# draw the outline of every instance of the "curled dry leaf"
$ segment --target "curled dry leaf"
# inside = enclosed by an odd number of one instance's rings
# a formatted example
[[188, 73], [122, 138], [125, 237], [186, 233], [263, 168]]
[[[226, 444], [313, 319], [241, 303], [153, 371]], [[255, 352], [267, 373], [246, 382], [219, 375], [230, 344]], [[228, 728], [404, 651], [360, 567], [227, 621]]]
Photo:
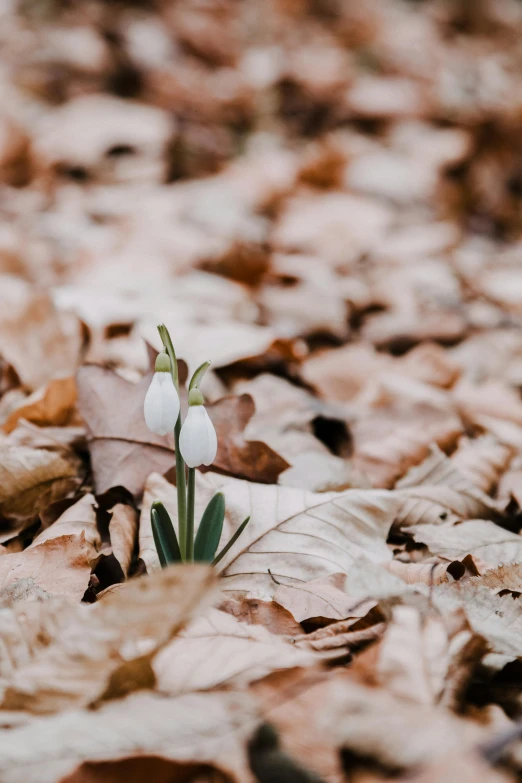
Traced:
[[507, 469], [513, 455], [513, 450], [507, 445], [501, 443], [495, 438], [491, 436], [484, 436], [474, 439], [462, 438], [456, 451], [450, 459], [461, 475], [466, 478], [476, 487], [484, 493], [490, 493], [496, 488], [501, 477]]
[[[65, 456], [59, 452], [13, 445], [6, 439], [0, 443], [0, 515], [18, 529], [34, 520], [40, 511], [53, 502], [66, 497], [80, 483], [78, 461], [70, 456]], [[12, 534], [4, 534], [4, 540]]]
[[138, 528], [138, 515], [135, 509], [130, 506], [123, 504], [118, 504], [111, 510], [112, 517], [109, 523], [109, 531], [111, 544], [114, 556], [120, 564], [125, 577], [128, 573], [131, 562]]
[[218, 451], [212, 467], [237, 477], [268, 484], [276, 483], [279, 475], [289, 467], [288, 463], [265, 443], [261, 441], [245, 439], [244, 431], [255, 412], [254, 400], [247, 393], [236, 397], [226, 397], [206, 407], [216, 430], [218, 441]]
[[184, 695], [178, 698], [170, 698], [150, 693], [137, 693], [91, 710], [74, 709], [56, 715], [36, 718], [25, 726], [0, 731], [0, 774], [5, 783], [54, 783], [73, 773], [76, 767], [86, 761], [108, 761], [156, 756], [181, 762], [207, 763], [229, 775], [233, 783], [253, 783], [246, 762], [244, 747], [247, 738], [254, 730], [259, 720], [253, 700], [246, 694], [215, 692]]
[[248, 625], [217, 609], [211, 609], [203, 616], [198, 618], [156, 656], [153, 665], [159, 691], [175, 695], [191, 691], [205, 690], [226, 685], [243, 686], [276, 670], [313, 665], [315, 661], [313, 653], [299, 649], [271, 633], [260, 625]]
[[91, 546], [92, 559], [94, 559], [101, 547], [101, 540], [97, 525], [95, 507], [95, 497], [91, 494], [87, 494], [76, 503], [65, 511], [58, 519], [36, 536], [29, 549], [39, 546], [44, 542], [62, 536], [83, 536], [87, 544]]
[[89, 449], [97, 494], [101, 494], [116, 486], [123, 486], [135, 495], [141, 495], [147, 476], [154, 471], [163, 473], [172, 467], [174, 460], [172, 437], [155, 435], [147, 429], [143, 415], [143, 403], [151, 377], [147, 377], [137, 384], [131, 383], [112, 371], [95, 365], [81, 367], [77, 374], [79, 412], [87, 425]]
[[[354, 671], [362, 676], [368, 683], [387, 688], [400, 699], [426, 705], [435, 705], [439, 703], [446, 689], [450, 671], [454, 679], [455, 664], [463, 647], [469, 644], [473, 636], [463, 619], [443, 618], [437, 613], [426, 613], [411, 605], [393, 606], [391, 619], [381, 640], [358, 658], [354, 666]], [[459, 686], [463, 688], [463, 679], [471, 676], [473, 660], [468, 659], [466, 668], [459, 672]], [[482, 657], [486, 645], [474, 644], [475, 661]]]
[[0, 600], [10, 602], [32, 600], [45, 601], [51, 597], [64, 598], [80, 602], [88, 586], [93, 558], [93, 547], [85, 538], [85, 533], [65, 534], [49, 538], [38, 545], [18, 553], [8, 554], [0, 558]]
[[[87, 705], [97, 700], [114, 698], [142, 687], [150, 687], [155, 680], [149, 663], [152, 658], [199, 610], [209, 605], [213, 597], [215, 577], [211, 568], [194, 565], [173, 567], [147, 578], [137, 579], [108, 594], [101, 603], [93, 605], [65, 606], [61, 603], [49, 601], [37, 604], [23, 604], [4, 610], [1, 636], [3, 653], [0, 663], [3, 709], [23, 709], [36, 713], [50, 713], [79, 705]], [[59, 538], [33, 549], [34, 557], [45, 547], [56, 546]], [[11, 657], [23, 642], [25, 649], [23, 657]], [[0, 564], [9, 559], [13, 555], [0, 558]]]
[[74, 377], [55, 378], [43, 387], [34, 392], [13, 410], [9, 414], [3, 425], [4, 432], [9, 433], [16, 427], [20, 419], [24, 419], [40, 426], [64, 426], [69, 423], [74, 414], [76, 402], [76, 385]]
[[256, 599], [242, 598], [226, 598], [218, 604], [218, 608], [222, 611], [232, 615], [239, 621], [252, 625], [262, 625], [272, 634], [286, 636], [301, 634], [301, 627], [287, 610], [274, 601], [263, 601]]

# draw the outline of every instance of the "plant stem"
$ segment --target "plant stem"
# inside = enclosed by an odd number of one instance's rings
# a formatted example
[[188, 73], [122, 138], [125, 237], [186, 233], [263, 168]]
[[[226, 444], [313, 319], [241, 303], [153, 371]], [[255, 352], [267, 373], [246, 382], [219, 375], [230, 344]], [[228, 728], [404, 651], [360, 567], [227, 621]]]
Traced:
[[195, 468], [188, 468], [188, 491], [187, 495], [188, 499], [187, 509], [186, 550], [186, 562], [193, 562], [194, 558], [194, 518], [195, 496]]
[[179, 415], [175, 426], [174, 433], [176, 468], [176, 485], [177, 493], [178, 523], [181, 556], [186, 561], [188, 548], [187, 539], [187, 498], [186, 487], [185, 464], [181, 456], [179, 445], [179, 441], [181, 429], [181, 415]]
[[[179, 444], [179, 440], [181, 429], [181, 411], [174, 429], [174, 438], [176, 469], [176, 481], [177, 497], [179, 542], [180, 550], [183, 560], [187, 560], [187, 500], [186, 487], [185, 464], [180, 451]], [[168, 330], [166, 326], [163, 324], [158, 326], [158, 330], [160, 337], [170, 359], [171, 365], [171, 373], [174, 384], [179, 395], [179, 383], [177, 359], [172, 341]]]

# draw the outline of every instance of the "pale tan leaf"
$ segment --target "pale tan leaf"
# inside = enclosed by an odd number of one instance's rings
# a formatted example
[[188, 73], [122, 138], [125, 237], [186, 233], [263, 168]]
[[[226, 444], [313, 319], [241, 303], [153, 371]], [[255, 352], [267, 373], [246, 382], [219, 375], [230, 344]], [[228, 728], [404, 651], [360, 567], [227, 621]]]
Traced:
[[127, 575], [131, 561], [138, 527], [138, 516], [136, 511], [130, 506], [123, 504], [117, 504], [112, 510], [112, 517], [109, 523], [109, 531], [111, 544], [114, 555], [120, 564], [122, 568], [124, 575]]
[[452, 577], [448, 573], [448, 565], [440, 563], [407, 563], [397, 560], [393, 560], [383, 566], [391, 573], [403, 580], [408, 584], [412, 585], [421, 584], [430, 585], [444, 583], [452, 581]]
[[279, 585], [274, 595], [274, 600], [288, 610], [298, 622], [315, 618], [324, 618], [337, 620], [350, 618], [354, 624], [358, 619], [363, 617], [376, 605], [377, 601], [370, 598], [364, 599], [350, 596], [344, 590], [345, 574], [334, 574], [328, 577], [323, 577], [301, 584]]
[[196, 620], [156, 656], [153, 664], [158, 690], [174, 695], [197, 690], [207, 690], [225, 685], [243, 686], [276, 670], [313, 665], [315, 661], [313, 654], [297, 648], [271, 633], [261, 625], [250, 625], [240, 622], [230, 615], [213, 608]]
[[36, 546], [20, 552], [3, 556], [0, 560], [0, 599], [8, 602], [32, 600], [45, 600], [54, 596], [77, 601], [81, 600], [88, 586], [93, 555], [93, 546], [85, 539], [84, 532], [52, 537]]
[[477, 517], [496, 519], [500, 513], [500, 506], [461, 473], [455, 465], [437, 446], [433, 445], [430, 450], [430, 455], [419, 465], [411, 469], [396, 485], [405, 503], [397, 514], [396, 526], [408, 527], [412, 525], [446, 523], [460, 518], [467, 519]]
[[435, 705], [442, 694], [451, 659], [450, 652], [450, 641], [448, 631], [442, 619], [434, 614], [424, 617], [416, 607], [403, 605], [392, 608], [392, 616], [383, 637], [378, 644], [358, 658], [355, 664], [355, 671], [369, 669], [369, 675], [376, 684], [388, 689], [399, 698], [427, 705]]
[[92, 547], [92, 555], [94, 559], [101, 546], [101, 539], [97, 526], [96, 513], [94, 507], [96, 498], [91, 494], [87, 494], [69, 508], [51, 525], [38, 534], [28, 549], [36, 547], [47, 541], [62, 536], [84, 536], [86, 543]]
[[[137, 579], [110, 593], [99, 604], [71, 606], [49, 601], [37, 604], [18, 605], [12, 610], [4, 609], [1, 632], [2, 654], [0, 658], [3, 692], [2, 705], [4, 709], [25, 709], [37, 713], [48, 713], [80, 705], [86, 705], [102, 697], [113, 698], [144, 686], [151, 687], [155, 679], [150, 666], [151, 657], [201, 608], [208, 606], [213, 597], [215, 576], [210, 567], [194, 565], [172, 567], [146, 578]], [[57, 539], [33, 549], [34, 553], [56, 543]], [[13, 654], [21, 647], [25, 650], [23, 656]], [[0, 565], [13, 556], [0, 558]]]
[[483, 492], [489, 493], [496, 488], [500, 478], [507, 468], [511, 460], [514, 451], [508, 446], [501, 443], [492, 436], [484, 436], [475, 439], [461, 438], [457, 451], [452, 455], [451, 460], [463, 477], [468, 479], [471, 483]]
[[436, 555], [452, 560], [460, 560], [469, 554], [480, 561], [492, 567], [511, 562], [522, 562], [522, 537], [508, 531], [487, 520], [470, 520], [453, 526], [439, 525], [420, 525], [409, 529], [416, 541], [423, 543]]
[[508, 590], [522, 593], [522, 564], [518, 563], [510, 563], [485, 571], [481, 576], [481, 583], [490, 588], [497, 591]]
[[0, 776], [5, 783], [55, 783], [71, 773], [84, 761], [108, 761], [154, 755], [182, 762], [206, 762], [231, 775], [234, 783], [254, 783], [247, 765], [244, 749], [247, 737], [253, 732], [259, 720], [253, 701], [245, 694], [216, 692], [188, 694], [173, 699], [150, 693], [137, 693], [92, 710], [73, 709], [53, 716], [35, 718], [26, 725], [10, 730], [0, 731]]
[[473, 630], [487, 640], [493, 652], [514, 658], [522, 656], [522, 609], [519, 602], [514, 600], [511, 595], [499, 596], [488, 585], [483, 583], [482, 577], [475, 577], [468, 580], [459, 581], [449, 585], [437, 586], [432, 595], [435, 606], [445, 613], [462, 608]]

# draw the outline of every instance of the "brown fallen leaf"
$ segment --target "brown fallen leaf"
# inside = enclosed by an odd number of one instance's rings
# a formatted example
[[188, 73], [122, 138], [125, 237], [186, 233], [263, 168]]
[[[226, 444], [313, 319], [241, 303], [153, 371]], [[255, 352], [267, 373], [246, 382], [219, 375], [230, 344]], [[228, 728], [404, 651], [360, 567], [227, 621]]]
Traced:
[[14, 554], [8, 554], [0, 558], [0, 597], [3, 601], [10, 602], [32, 600], [45, 601], [51, 597], [66, 598], [72, 601], [80, 601], [88, 587], [93, 556], [93, 549], [91, 544], [85, 540], [85, 536], [82, 531], [80, 535], [68, 534], [50, 538], [37, 546]]
[[396, 526], [407, 527], [412, 525], [448, 523], [456, 518], [466, 519], [479, 517], [497, 519], [501, 514], [502, 506], [493, 500], [467, 477], [459, 471], [458, 466], [437, 447], [432, 446], [428, 457], [419, 465], [414, 467], [395, 485], [404, 499], [404, 504], [397, 517]]
[[222, 611], [232, 615], [241, 622], [253, 625], [262, 625], [271, 633], [276, 635], [289, 636], [301, 633], [301, 627], [287, 610], [274, 601], [262, 601], [257, 599], [237, 598], [225, 598], [217, 607]]
[[332, 653], [337, 652], [341, 658], [346, 656], [347, 652], [358, 649], [381, 638], [386, 628], [386, 623], [378, 622], [361, 629], [353, 630], [353, 623], [351, 619], [347, 621], [339, 621], [308, 634], [300, 635], [293, 638], [295, 644], [305, 649], [311, 649], [323, 653]]
[[109, 533], [113, 554], [121, 566], [124, 575], [127, 576], [131, 562], [138, 528], [138, 515], [135, 509], [130, 506], [123, 504], [118, 504], [111, 509], [112, 516], [109, 525]]
[[[474, 636], [463, 618], [453, 617], [443, 618], [436, 613], [427, 613], [413, 606], [398, 605], [392, 608], [391, 619], [382, 638], [378, 643], [362, 653], [354, 663], [354, 672], [359, 675], [369, 684], [385, 687], [401, 699], [426, 705], [436, 705], [441, 701], [447, 687], [447, 682], [463, 647], [470, 644]], [[472, 664], [478, 662], [484, 653], [486, 644], [475, 644], [475, 660], [468, 658], [466, 668], [459, 672], [459, 687], [464, 688], [464, 678], [471, 679]]]
[[492, 589], [497, 591], [508, 590], [517, 593], [522, 593], [522, 564], [518, 563], [509, 563], [511, 564], [501, 565], [496, 568], [485, 571], [481, 576], [481, 583]]
[[461, 475], [470, 480], [472, 484], [482, 491], [489, 494], [496, 488], [501, 477], [507, 469], [513, 456], [513, 450], [507, 445], [501, 443], [491, 436], [483, 436], [475, 439], [462, 438], [459, 442], [458, 448], [452, 456], [451, 460]]
[[97, 494], [102, 494], [114, 486], [123, 486], [134, 495], [141, 495], [147, 476], [152, 472], [164, 473], [172, 467], [175, 461], [172, 436], [157, 436], [147, 429], [143, 415], [143, 403], [147, 389], [150, 384], [150, 377], [146, 377], [138, 384], [131, 383], [109, 369], [93, 365], [87, 365], [80, 368], [77, 375], [79, 411], [88, 428], [88, 440]]
[[51, 716], [36, 718], [26, 725], [0, 732], [1, 763], [0, 774], [7, 783], [52, 783], [67, 780], [79, 764], [89, 761], [98, 762], [129, 759], [133, 762], [149, 754], [185, 763], [207, 763], [226, 774], [233, 783], [254, 783], [247, 765], [244, 746], [259, 721], [253, 699], [244, 693], [213, 692], [207, 693], [186, 694], [177, 698], [169, 698], [151, 693], [137, 693], [90, 710], [74, 709]]
[[206, 407], [216, 430], [218, 441], [218, 451], [212, 467], [239, 478], [243, 478], [262, 483], [277, 483], [278, 475], [289, 467], [287, 462], [262, 441], [245, 439], [244, 431], [255, 412], [254, 400], [247, 393], [237, 397], [225, 397]]
[[487, 520], [470, 520], [452, 526], [423, 524], [409, 528], [415, 540], [424, 544], [435, 554], [450, 560], [462, 560], [465, 556], [470, 554], [477, 560], [486, 566], [493, 567], [512, 562], [522, 562], [522, 537], [508, 531]]
[[42, 289], [34, 288], [19, 278], [4, 275], [2, 278], [0, 300], [0, 353], [15, 369], [22, 382], [28, 389], [35, 390], [56, 376], [69, 376], [74, 373], [79, 359], [82, 339], [79, 321], [72, 314], [57, 312], [49, 295]]
[[370, 598], [364, 599], [353, 597], [346, 593], [344, 589], [346, 575], [339, 573], [312, 580], [303, 584], [280, 584], [274, 594], [274, 601], [290, 611], [296, 621], [300, 622], [314, 618], [322, 618], [334, 620], [345, 620], [349, 618], [354, 624], [358, 619], [363, 617], [376, 605], [377, 601]]
[[387, 563], [383, 566], [393, 574], [404, 580], [408, 584], [413, 585], [421, 583], [430, 586], [434, 584], [439, 584], [453, 581], [448, 571], [448, 565], [443, 563], [406, 563], [395, 559]]
[[290, 669], [301, 666], [314, 666], [314, 653], [299, 649], [271, 633], [261, 625], [247, 625], [228, 614], [213, 608], [197, 619], [155, 657], [153, 667], [157, 682], [157, 688], [162, 692], [175, 695], [191, 691], [208, 690], [225, 685], [242, 687], [279, 669]]
[[[0, 662], [0, 682], [3, 686], [2, 705], [3, 709], [25, 709], [35, 713], [50, 713], [80, 705], [87, 705], [99, 699], [117, 698], [130, 691], [154, 685], [154, 678], [150, 662], [154, 655], [200, 610], [212, 601], [216, 577], [209, 567], [192, 565], [173, 567], [150, 577], [135, 580], [106, 595], [102, 601], [94, 605], [67, 606], [51, 601], [35, 604], [20, 604], [4, 616], [1, 634], [4, 652]], [[26, 646], [24, 655], [13, 664], [11, 656], [23, 639]], [[59, 538], [34, 549], [35, 557], [44, 547], [55, 546]], [[11, 557], [20, 557], [14, 554], [0, 559], [0, 566]]]
[[459, 609], [463, 610], [473, 630], [485, 638], [493, 652], [512, 659], [520, 656], [522, 648], [522, 610], [519, 603], [509, 594], [502, 596], [497, 595], [487, 583], [483, 583], [482, 577], [475, 577], [470, 579], [436, 587], [432, 593], [432, 598], [435, 606], [444, 613]]
[[28, 549], [36, 547], [47, 541], [63, 536], [82, 536], [91, 547], [92, 558], [95, 559], [97, 554], [101, 547], [101, 539], [98, 529], [95, 508], [95, 497], [91, 494], [87, 494], [69, 508], [54, 522], [37, 535]]
[[389, 488], [411, 468], [426, 458], [433, 443], [443, 447], [449, 447], [456, 442], [462, 431], [461, 423], [453, 413], [439, 408], [421, 404], [405, 410], [372, 411], [363, 415], [352, 423], [353, 451], [352, 461], [356, 469], [368, 477], [373, 486]]
[[[40, 511], [53, 502], [66, 497], [79, 485], [81, 478], [78, 474], [80, 469], [77, 459], [59, 452], [13, 445], [6, 439], [0, 442], [0, 514], [14, 529], [20, 529], [35, 519]], [[2, 535], [4, 540], [13, 534], [9, 532]]]
[[74, 377], [52, 379], [45, 387], [34, 392], [9, 414], [3, 425], [4, 432], [9, 433], [16, 427], [19, 420], [24, 419], [40, 426], [64, 426], [70, 423], [74, 415], [76, 400], [76, 385]]

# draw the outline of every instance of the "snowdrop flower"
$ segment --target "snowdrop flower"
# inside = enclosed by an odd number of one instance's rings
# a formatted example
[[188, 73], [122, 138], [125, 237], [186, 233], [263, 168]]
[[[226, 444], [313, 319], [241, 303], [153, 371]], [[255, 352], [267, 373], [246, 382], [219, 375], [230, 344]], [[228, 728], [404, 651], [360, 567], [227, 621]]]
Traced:
[[164, 435], [173, 430], [180, 412], [180, 403], [178, 394], [173, 382], [170, 370], [170, 360], [167, 354], [163, 352], [157, 356], [155, 367], [155, 373], [145, 398], [144, 405], [144, 415], [147, 426], [154, 433]]
[[180, 450], [183, 458], [189, 468], [195, 468], [203, 464], [208, 466], [214, 461], [217, 451], [217, 438], [215, 429], [205, 409], [203, 396], [198, 388], [193, 388], [189, 393], [189, 408], [187, 416], [181, 430], [180, 439]]

